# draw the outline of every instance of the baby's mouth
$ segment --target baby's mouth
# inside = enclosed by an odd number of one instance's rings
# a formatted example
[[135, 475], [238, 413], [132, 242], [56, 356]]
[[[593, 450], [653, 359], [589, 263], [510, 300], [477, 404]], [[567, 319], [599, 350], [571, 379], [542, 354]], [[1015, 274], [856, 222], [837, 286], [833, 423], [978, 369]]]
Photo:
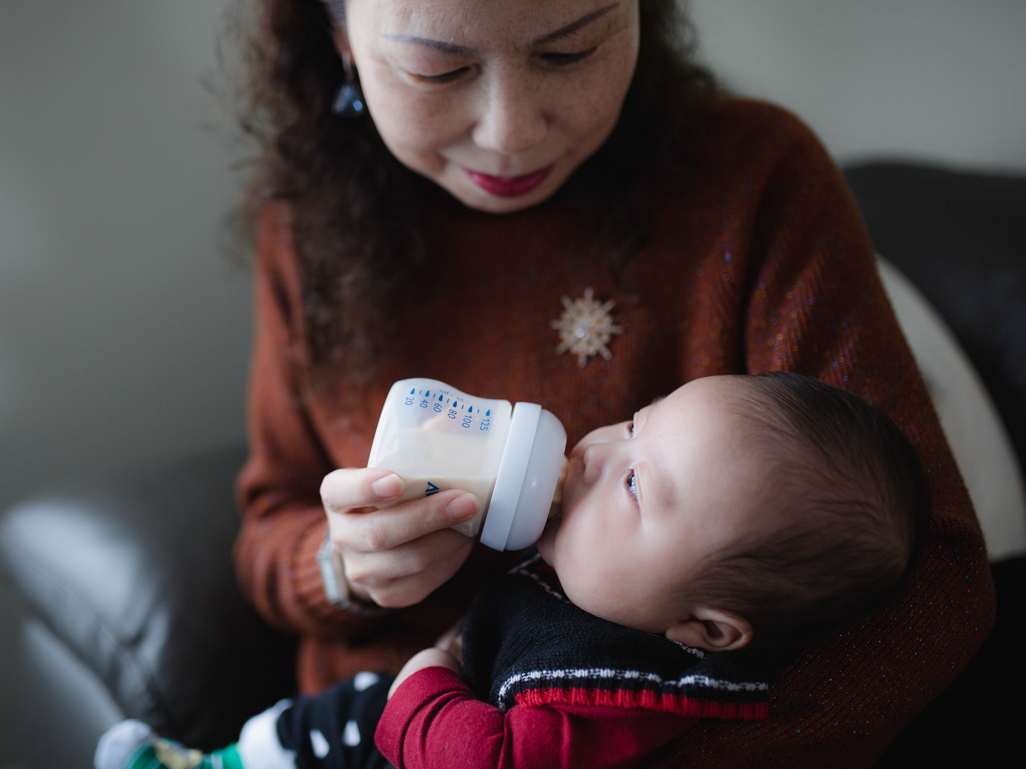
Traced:
[[562, 519], [561, 511], [549, 516], [542, 533], [538, 540], [537, 545], [538, 550], [542, 557], [549, 565], [553, 565], [552, 558], [555, 539]]
[[552, 544], [562, 520], [563, 506], [562, 504], [567, 473], [570, 462], [565, 456], [561, 465], [554, 495], [543, 531], [538, 541], [539, 550], [543, 555], [543, 559], [548, 551], [547, 547]]
[[563, 495], [569, 464], [568, 458], [563, 456], [561, 465], [554, 494], [547, 517], [549, 521], [557, 519], [561, 516], [562, 508]]
[[554, 514], [550, 515], [543, 530], [541, 537], [542, 539], [547, 535], [552, 535], [561, 523], [562, 517], [561, 511], [558, 511]]

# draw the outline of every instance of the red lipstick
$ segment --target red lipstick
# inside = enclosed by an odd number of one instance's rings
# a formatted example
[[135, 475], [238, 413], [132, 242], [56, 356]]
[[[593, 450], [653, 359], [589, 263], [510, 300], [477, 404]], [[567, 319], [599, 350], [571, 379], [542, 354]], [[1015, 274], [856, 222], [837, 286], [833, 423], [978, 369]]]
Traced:
[[511, 177], [494, 176], [470, 170], [465, 168], [463, 169], [473, 182], [490, 194], [501, 197], [514, 197], [524, 195], [542, 183], [547, 177], [554, 166], [551, 165], [538, 171], [519, 176]]

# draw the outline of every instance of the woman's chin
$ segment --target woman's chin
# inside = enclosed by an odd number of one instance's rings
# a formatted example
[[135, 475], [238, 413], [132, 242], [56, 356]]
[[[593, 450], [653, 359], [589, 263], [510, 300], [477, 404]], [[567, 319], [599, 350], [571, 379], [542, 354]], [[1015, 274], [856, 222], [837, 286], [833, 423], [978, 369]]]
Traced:
[[523, 195], [507, 197], [493, 195], [479, 188], [466, 189], [463, 185], [455, 186], [447, 187], [448, 191], [468, 207], [481, 212], [498, 214], [513, 213], [531, 208], [544, 202], [553, 195], [556, 189], [537, 189]]

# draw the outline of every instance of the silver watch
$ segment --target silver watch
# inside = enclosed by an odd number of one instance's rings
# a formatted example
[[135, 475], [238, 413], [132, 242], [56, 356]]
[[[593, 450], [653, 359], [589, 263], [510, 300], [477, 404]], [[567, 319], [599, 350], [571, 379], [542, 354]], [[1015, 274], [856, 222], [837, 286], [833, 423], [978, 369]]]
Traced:
[[316, 560], [319, 567], [327, 599], [341, 610], [348, 610], [363, 613], [385, 613], [389, 610], [372, 603], [360, 600], [351, 594], [348, 581], [345, 576], [344, 567], [341, 556], [335, 548], [328, 531], [326, 530], [324, 540], [317, 553]]

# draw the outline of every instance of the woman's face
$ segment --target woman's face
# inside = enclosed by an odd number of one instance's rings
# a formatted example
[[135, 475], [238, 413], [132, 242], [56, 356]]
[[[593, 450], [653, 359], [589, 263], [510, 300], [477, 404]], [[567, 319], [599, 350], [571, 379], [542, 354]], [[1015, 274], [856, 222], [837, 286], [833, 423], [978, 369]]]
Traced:
[[349, 51], [358, 70], [367, 107], [383, 140], [395, 156], [409, 168], [436, 182], [469, 207], [490, 212], [512, 212], [547, 200], [606, 139], [616, 123], [635, 68], [639, 42], [638, 0], [347, 0], [345, 29], [335, 33], [340, 50]]

